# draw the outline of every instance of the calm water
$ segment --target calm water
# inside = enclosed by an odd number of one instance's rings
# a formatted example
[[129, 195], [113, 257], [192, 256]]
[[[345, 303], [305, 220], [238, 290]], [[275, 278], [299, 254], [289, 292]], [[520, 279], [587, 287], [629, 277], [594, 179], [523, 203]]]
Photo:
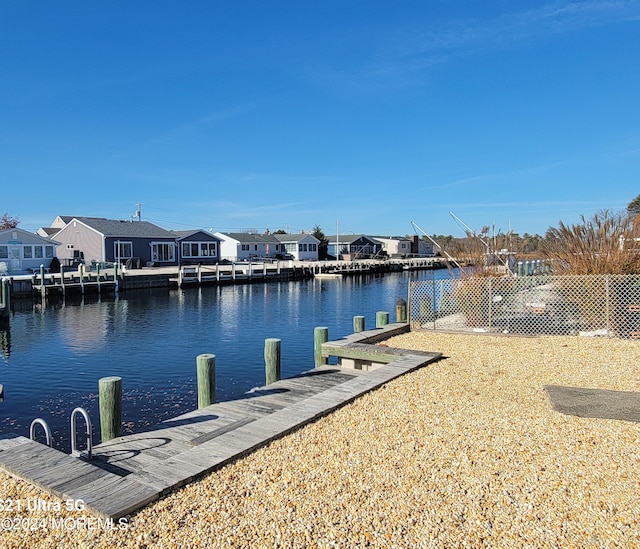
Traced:
[[264, 383], [264, 340], [272, 336], [282, 339], [282, 377], [290, 377], [313, 367], [313, 331], [316, 326], [329, 326], [329, 339], [336, 339], [352, 333], [353, 315], [365, 315], [367, 328], [375, 326], [375, 313], [380, 310], [389, 311], [391, 321], [395, 321], [395, 302], [400, 297], [406, 299], [410, 279], [446, 278], [450, 274], [446, 270], [322, 280], [198, 288], [170, 291], [138, 291], [111, 298], [77, 300], [48, 305], [18, 303], [8, 331], [0, 331], [0, 343], [5, 357], [0, 364], [0, 381], [5, 387], [5, 399], [0, 404], [0, 433], [12, 432], [28, 436], [30, 422], [39, 416], [48, 422], [54, 434], [54, 446], [69, 452], [69, 415], [77, 405], [86, 408], [94, 424], [94, 442], [100, 437], [97, 392], [99, 378], [112, 374], [123, 378], [123, 433], [139, 430], [197, 407], [196, 376], [196, 355], [203, 353], [216, 354], [217, 401], [228, 400]]

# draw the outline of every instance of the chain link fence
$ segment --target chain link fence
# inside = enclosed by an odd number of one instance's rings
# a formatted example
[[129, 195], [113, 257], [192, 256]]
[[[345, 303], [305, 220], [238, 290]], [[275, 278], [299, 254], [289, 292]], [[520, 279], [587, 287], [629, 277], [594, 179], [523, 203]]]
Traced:
[[425, 329], [505, 333], [525, 335], [580, 335], [640, 339], [640, 275], [601, 275], [567, 276], [539, 275], [523, 277], [479, 277], [411, 282], [409, 286], [409, 318], [412, 329]]

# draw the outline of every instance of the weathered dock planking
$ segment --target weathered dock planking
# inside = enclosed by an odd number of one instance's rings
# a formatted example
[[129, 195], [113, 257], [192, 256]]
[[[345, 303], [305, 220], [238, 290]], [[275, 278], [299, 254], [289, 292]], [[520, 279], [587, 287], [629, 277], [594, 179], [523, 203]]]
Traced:
[[[292, 378], [281, 380], [256, 389], [236, 400], [216, 403], [166, 421], [151, 430], [115, 438], [93, 447], [94, 460], [87, 462], [17, 435], [0, 437], [0, 469], [25, 480], [63, 499], [82, 500], [89, 511], [99, 516], [116, 519], [129, 514], [165, 494], [347, 404], [362, 395], [405, 373], [423, 366], [440, 358], [441, 354], [377, 347], [384, 352], [385, 360], [372, 369], [345, 368], [338, 366], [320, 366]], [[349, 360], [360, 357], [354, 350], [366, 351], [365, 361], [371, 362], [371, 345], [363, 345], [362, 341], [373, 341], [407, 327], [391, 324], [383, 328], [362, 332], [336, 342], [325, 343], [324, 353], [334, 356], [349, 354]], [[393, 362], [385, 363], [389, 355], [396, 357]]]

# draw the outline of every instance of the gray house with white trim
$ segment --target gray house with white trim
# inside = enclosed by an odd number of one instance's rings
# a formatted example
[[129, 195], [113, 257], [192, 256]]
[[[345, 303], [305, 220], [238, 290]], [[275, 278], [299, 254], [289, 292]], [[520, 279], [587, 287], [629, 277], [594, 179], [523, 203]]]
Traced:
[[337, 236], [335, 235], [325, 237], [328, 239], [328, 254], [338, 259], [343, 259], [347, 260], [371, 258], [380, 256], [383, 249], [383, 244], [374, 238], [361, 234], [341, 234]]
[[175, 236], [178, 248], [178, 260], [180, 265], [214, 264], [220, 262], [220, 245], [221, 239], [208, 231], [202, 230], [188, 230], [184, 231], [171, 231]]
[[0, 230], [0, 275], [11, 274], [18, 274], [39, 269], [41, 265], [48, 269], [55, 254], [56, 246], [58, 242], [24, 230], [16, 227]]
[[63, 266], [76, 264], [82, 262], [88, 265], [97, 262], [121, 263], [132, 269], [148, 265], [163, 266], [173, 266], [178, 264], [176, 235], [151, 223], [144, 221], [127, 221], [90, 217], [72, 217], [55, 235], [57, 246], [57, 256]]

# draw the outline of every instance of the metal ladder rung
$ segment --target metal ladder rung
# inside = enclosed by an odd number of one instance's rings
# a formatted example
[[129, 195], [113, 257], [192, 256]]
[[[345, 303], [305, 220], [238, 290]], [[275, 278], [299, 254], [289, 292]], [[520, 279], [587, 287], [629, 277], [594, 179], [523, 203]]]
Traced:
[[30, 428], [30, 439], [35, 442], [35, 429], [38, 424], [44, 429], [46, 441], [46, 445], [49, 447], [52, 447], [52, 437], [50, 429], [48, 425], [43, 418], [37, 418], [32, 421]]

